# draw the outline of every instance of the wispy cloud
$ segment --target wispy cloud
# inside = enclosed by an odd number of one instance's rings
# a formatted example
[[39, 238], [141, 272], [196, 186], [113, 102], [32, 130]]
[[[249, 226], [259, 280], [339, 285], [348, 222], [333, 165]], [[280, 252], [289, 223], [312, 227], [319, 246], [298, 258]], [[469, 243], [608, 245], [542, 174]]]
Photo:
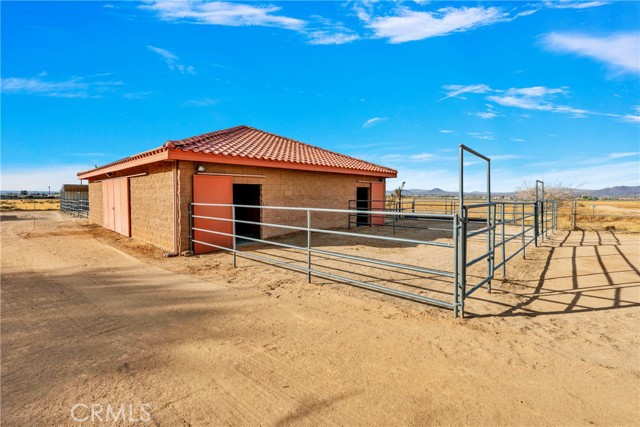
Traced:
[[124, 93], [123, 96], [124, 98], [132, 100], [145, 99], [151, 96], [152, 92], [150, 91], [141, 91], [137, 92], [132, 92]]
[[476, 113], [476, 116], [486, 120], [492, 119], [498, 116], [498, 114], [492, 111], [488, 111], [486, 112], [482, 112]]
[[188, 100], [183, 103], [184, 106], [193, 107], [203, 107], [210, 106], [218, 104], [218, 100], [210, 98], [202, 98], [200, 99], [194, 99]]
[[160, 0], [150, 2], [139, 7], [153, 11], [162, 21], [239, 27], [244, 26], [251, 26], [272, 27], [296, 31], [306, 36], [307, 44], [318, 45], [336, 45], [349, 43], [361, 38], [361, 36], [341, 23], [316, 15], [311, 16], [308, 20], [281, 15], [282, 7], [271, 4], [265, 4], [199, 0], [185, 1]]
[[388, 39], [392, 43], [400, 43], [447, 35], [452, 33], [468, 31], [480, 27], [487, 26], [505, 19], [505, 14], [497, 7], [479, 7], [447, 7], [434, 12], [415, 11], [402, 7], [395, 16], [376, 17], [372, 19], [370, 15], [361, 15], [366, 21], [366, 26], [374, 31], [375, 36]]
[[446, 129], [442, 129], [444, 130], [440, 130], [440, 133], [455, 133], [455, 131]]
[[139, 7], [156, 12], [161, 20], [176, 22], [190, 22], [204, 24], [231, 26], [263, 26], [299, 30], [305, 26], [306, 21], [273, 13], [281, 11], [281, 7], [270, 5], [247, 4], [232, 2], [210, 2], [197, 0], [193, 1], [180, 1], [163, 0], [153, 1]]
[[309, 40], [309, 44], [322, 45], [337, 45], [349, 43], [359, 39], [361, 37], [355, 33], [349, 32], [336, 32], [325, 30], [319, 30], [315, 31], [310, 31], [308, 34]]
[[474, 138], [482, 140], [493, 140], [494, 136], [492, 132], [472, 132], [468, 133], [468, 135]]
[[564, 0], [558, 1], [545, 1], [544, 5], [549, 8], [562, 9], [584, 9], [603, 6], [608, 4], [608, 2], [600, 1], [586, 1]]
[[640, 156], [640, 152], [615, 152], [617, 153], [613, 153], [609, 154], [608, 158], [612, 159], [616, 159], [629, 157], [633, 157]]
[[434, 154], [430, 153], [418, 153], [420, 154], [415, 154], [410, 156], [411, 159], [417, 161], [427, 161], [436, 160], [437, 158]]
[[387, 119], [386, 117], [380, 118], [382, 117], [376, 117], [366, 120], [362, 126], [364, 128], [369, 128]]
[[124, 83], [116, 80], [97, 80], [92, 77], [72, 77], [66, 80], [45, 80], [46, 73], [40, 73], [38, 77], [30, 78], [15, 77], [3, 78], [1, 82], [2, 91], [6, 94], [25, 94], [41, 96], [67, 98], [98, 98], [103, 96], [107, 92], [115, 90]]
[[545, 35], [543, 38], [543, 45], [550, 50], [563, 53], [572, 53], [579, 56], [588, 57], [603, 63], [609, 67], [614, 71], [620, 73], [640, 73], [640, 32], [614, 34], [606, 37], [599, 37], [582, 34], [553, 32]]
[[[590, 116], [597, 116], [610, 117], [628, 123], [640, 123], [640, 114], [629, 114], [603, 113], [556, 103], [557, 96], [567, 97], [569, 93], [569, 87], [551, 88], [542, 86], [502, 89], [494, 89], [484, 85], [461, 86], [457, 85], [446, 85], [442, 87], [448, 94], [444, 99], [455, 97], [466, 99], [462, 94], [467, 93], [477, 93], [486, 95], [486, 100], [502, 106], [527, 110], [542, 111], [566, 114], [573, 118], [584, 118]], [[485, 113], [477, 113], [478, 117], [493, 118], [493, 109], [488, 105], [489, 111]], [[480, 87], [480, 90], [462, 90], [470, 87]], [[639, 111], [636, 106], [635, 111]]]
[[525, 142], [525, 140], [520, 138], [510, 138], [511, 141], [518, 142]]
[[195, 75], [195, 70], [193, 66], [189, 66], [179, 63], [179, 57], [172, 52], [168, 50], [161, 48], [148, 45], [147, 48], [162, 57], [170, 70], [174, 70], [178, 71], [183, 74], [188, 74]]
[[493, 161], [501, 161], [519, 159], [523, 158], [525, 157], [521, 155], [509, 154], [502, 154], [498, 155], [493, 155], [487, 156]]
[[[438, 101], [441, 101], [450, 98], [459, 97], [466, 93], [485, 93], [492, 90], [490, 87], [484, 84], [473, 84], [469, 85], [446, 85], [442, 87], [446, 92], [445, 96]], [[461, 98], [465, 99], [464, 97]]]

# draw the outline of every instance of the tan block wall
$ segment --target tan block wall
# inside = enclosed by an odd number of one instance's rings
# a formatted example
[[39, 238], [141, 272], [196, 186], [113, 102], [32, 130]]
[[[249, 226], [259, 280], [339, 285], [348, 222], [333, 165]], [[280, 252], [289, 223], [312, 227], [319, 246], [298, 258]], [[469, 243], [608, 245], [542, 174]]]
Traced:
[[[268, 206], [311, 207], [337, 209], [347, 209], [349, 200], [355, 200], [357, 187], [369, 187], [367, 183], [357, 181], [380, 181], [382, 178], [357, 175], [351, 175], [278, 169], [202, 163], [208, 172], [215, 173], [261, 175], [265, 178], [233, 176], [233, 184], [261, 184], [261, 205]], [[178, 166], [179, 196], [180, 251], [188, 249], [189, 239], [189, 205], [193, 197], [193, 176], [196, 172], [197, 163], [184, 161], [180, 161]], [[263, 210], [261, 222], [301, 226], [306, 226], [306, 213], [282, 210]], [[346, 227], [348, 223], [348, 214], [312, 213], [311, 224], [313, 228], [327, 228]], [[262, 238], [269, 238], [288, 233], [288, 230], [262, 226]]]
[[89, 222], [101, 225], [103, 225], [103, 208], [102, 187], [102, 183], [98, 182], [90, 183], [88, 186], [89, 190]]
[[129, 178], [130, 200], [130, 212], [131, 236], [136, 239], [150, 243], [167, 251], [174, 251], [174, 192], [173, 163], [164, 162], [151, 165], [146, 169], [147, 175]]
[[[233, 184], [261, 184], [261, 206], [313, 207], [337, 209], [347, 209], [349, 200], [356, 199], [356, 187], [369, 187], [368, 183], [361, 181], [380, 181], [381, 178], [364, 176], [239, 166], [178, 161], [177, 166], [177, 195], [174, 191], [174, 162], [165, 162], [119, 171], [116, 176], [132, 175], [144, 172], [148, 175], [129, 178], [130, 192], [130, 221], [132, 238], [150, 243], [168, 251], [174, 251], [174, 196], [179, 200], [176, 214], [179, 231], [179, 252], [189, 249], [189, 205], [193, 199], [193, 178], [198, 164], [206, 165], [207, 172], [229, 174], [260, 175], [265, 177], [249, 177], [233, 176]], [[306, 212], [263, 210], [261, 220], [265, 223], [306, 226]], [[312, 213], [313, 228], [342, 228], [348, 225], [348, 214]], [[89, 183], [90, 221], [102, 225], [102, 183]], [[288, 233], [288, 230], [262, 226], [262, 238], [269, 238]]]
[[[134, 175], [142, 172], [148, 175], [129, 178], [130, 226], [132, 238], [152, 244], [166, 251], [174, 251], [174, 193], [173, 162], [161, 162], [150, 165], [119, 171], [111, 177]], [[89, 184], [90, 222], [103, 225], [103, 217], [102, 182], [93, 182]]]

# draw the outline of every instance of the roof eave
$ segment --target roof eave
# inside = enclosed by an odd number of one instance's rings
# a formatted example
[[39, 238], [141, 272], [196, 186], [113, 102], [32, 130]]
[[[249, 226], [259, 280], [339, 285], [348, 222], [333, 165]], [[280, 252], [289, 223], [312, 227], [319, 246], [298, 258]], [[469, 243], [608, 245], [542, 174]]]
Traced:
[[168, 160], [168, 151], [164, 150], [154, 154], [128, 160], [117, 161], [111, 164], [86, 171], [77, 173], [78, 179], [88, 179], [96, 177], [121, 170], [143, 165], [160, 161]]
[[264, 159], [219, 155], [208, 153], [199, 153], [176, 149], [168, 151], [168, 160], [182, 160], [248, 166], [264, 167], [319, 172], [372, 176], [388, 178], [393, 178], [397, 177], [397, 171], [389, 170], [389, 172], [375, 171], [318, 165]]

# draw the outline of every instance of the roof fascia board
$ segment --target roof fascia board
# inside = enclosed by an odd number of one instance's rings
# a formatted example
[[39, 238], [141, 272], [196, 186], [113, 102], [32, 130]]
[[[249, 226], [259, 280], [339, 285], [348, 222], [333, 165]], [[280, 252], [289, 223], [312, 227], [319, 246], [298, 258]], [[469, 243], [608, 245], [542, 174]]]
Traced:
[[168, 160], [168, 151], [163, 151], [156, 154], [127, 161], [117, 164], [100, 168], [90, 170], [85, 172], [79, 173], [77, 175], [79, 179], [87, 179], [98, 176], [117, 171], [160, 161]]
[[397, 177], [397, 173], [388, 173], [344, 168], [279, 161], [273, 160], [236, 157], [218, 155], [206, 153], [199, 153], [183, 151], [178, 149], [169, 150], [168, 155], [168, 160], [184, 160], [198, 162], [227, 164], [285, 169], [308, 171], [358, 175], [367, 176], [374, 176], [388, 178], [393, 178]]

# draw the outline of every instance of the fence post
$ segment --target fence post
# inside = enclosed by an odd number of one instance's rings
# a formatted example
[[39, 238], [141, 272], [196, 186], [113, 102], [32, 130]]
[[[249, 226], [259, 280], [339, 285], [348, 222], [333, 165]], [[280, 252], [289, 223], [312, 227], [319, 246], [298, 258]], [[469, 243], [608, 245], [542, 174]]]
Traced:
[[525, 215], [526, 217], [525, 210], [525, 203], [522, 203], [522, 218], [521, 222], [522, 228], [522, 241], [523, 259], [526, 259], [526, 236]]
[[535, 202], [534, 207], [534, 244], [537, 248], [538, 244], [538, 228], [539, 230], [538, 223], [538, 216], [539, 212], [538, 207], [538, 202]]
[[308, 269], [308, 283], [311, 283], [311, 228], [311, 218], [310, 211], [311, 210], [307, 209], [307, 253], [308, 257], [307, 261]]
[[453, 292], [454, 314], [454, 318], [458, 318], [459, 300], [459, 288], [458, 290], [459, 282], [459, 246], [458, 242], [459, 236], [458, 230], [459, 226], [458, 221], [458, 214], [454, 215], [453, 229], [454, 251], [454, 260], [453, 267], [454, 275]]
[[189, 248], [191, 252], [194, 252], [193, 231], [194, 224], [193, 223], [193, 206], [190, 202], [188, 210], [189, 218]]
[[501, 205], [501, 220], [502, 226], [501, 226], [502, 258], [502, 270], [503, 280], [507, 279], [506, 278], [506, 254], [505, 231], [505, 205], [503, 202]]
[[466, 289], [466, 262], [467, 230], [467, 213], [466, 208], [463, 207], [463, 216], [461, 219], [460, 247], [460, 256], [459, 265], [460, 273], [459, 288], [460, 310], [460, 317], [464, 319], [464, 305]]
[[233, 267], [236, 268], [237, 266], [237, 253], [236, 232], [236, 216], [235, 205], [232, 204], [232, 238], [233, 263]]
[[572, 230], [576, 230], [577, 228], [577, 202], [575, 199], [572, 204], [572, 224], [571, 228]]

